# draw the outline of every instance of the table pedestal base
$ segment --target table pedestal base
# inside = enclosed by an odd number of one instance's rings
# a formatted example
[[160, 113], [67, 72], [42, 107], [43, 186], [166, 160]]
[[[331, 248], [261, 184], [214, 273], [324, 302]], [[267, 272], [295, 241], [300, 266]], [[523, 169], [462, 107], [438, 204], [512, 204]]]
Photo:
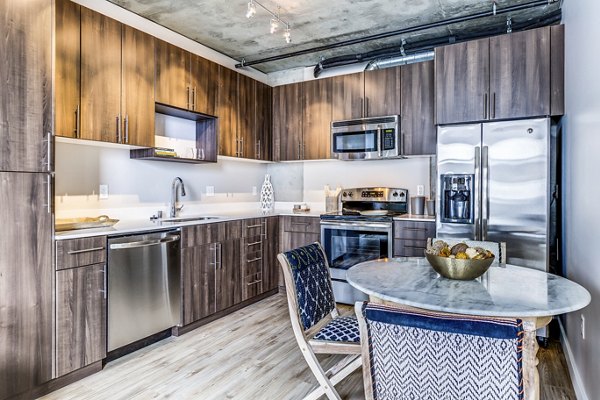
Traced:
[[[539, 348], [536, 336], [536, 330], [549, 324], [552, 319], [552, 316], [544, 317], [523, 317], [515, 316], [510, 318], [521, 319], [523, 323], [524, 336], [523, 343], [523, 360], [522, 364], [523, 368], [524, 390], [524, 400], [540, 400], [540, 390], [539, 373], [537, 367], [539, 363], [537, 356], [537, 352]], [[428, 311], [380, 299], [376, 297], [370, 296], [370, 301], [374, 303], [383, 304], [407, 310], [417, 310]]]

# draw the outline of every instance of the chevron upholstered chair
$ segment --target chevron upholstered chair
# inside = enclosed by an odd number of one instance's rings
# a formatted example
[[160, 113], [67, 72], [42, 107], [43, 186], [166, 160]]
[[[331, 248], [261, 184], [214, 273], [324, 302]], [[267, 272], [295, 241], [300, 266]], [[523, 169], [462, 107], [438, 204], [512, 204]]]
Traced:
[[521, 321], [513, 319], [477, 317], [430, 312], [406, 308], [399, 308], [364, 302], [356, 302], [355, 309], [360, 327], [363, 352], [363, 372], [366, 400], [418, 399], [423, 400], [521, 400], [523, 396], [522, 349], [523, 330]]
[[[334, 386], [362, 365], [358, 323], [355, 316], [340, 316], [335, 303], [328, 264], [323, 250], [320, 244], [316, 242], [309, 245], [283, 253], [278, 254], [278, 259], [282, 267], [286, 288], [287, 298], [293, 331], [301, 351], [312, 372], [318, 381], [319, 387], [308, 395], [304, 399], [317, 399], [325, 394], [329, 400], [341, 399]], [[323, 370], [314, 354], [337, 354], [344, 355], [340, 361], [327, 371]]]

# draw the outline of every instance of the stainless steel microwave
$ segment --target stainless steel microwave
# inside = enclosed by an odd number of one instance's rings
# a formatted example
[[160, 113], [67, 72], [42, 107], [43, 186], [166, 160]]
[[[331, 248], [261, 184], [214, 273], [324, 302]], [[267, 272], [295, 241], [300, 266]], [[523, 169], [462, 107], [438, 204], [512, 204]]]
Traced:
[[400, 131], [400, 116], [396, 116], [375, 117], [341, 121], [335, 121], [331, 123], [331, 145], [332, 155], [336, 158], [343, 160], [363, 160], [393, 158], [397, 158], [401, 156], [401, 151], [402, 145]]

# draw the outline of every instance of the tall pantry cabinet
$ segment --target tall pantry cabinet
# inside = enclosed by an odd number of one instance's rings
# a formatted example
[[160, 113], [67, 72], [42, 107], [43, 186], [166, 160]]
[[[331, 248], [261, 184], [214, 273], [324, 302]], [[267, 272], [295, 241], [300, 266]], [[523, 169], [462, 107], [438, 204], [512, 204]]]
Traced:
[[0, 400], [15, 397], [30, 398], [35, 387], [51, 379], [52, 371], [52, 242], [52, 101], [51, 76], [52, 0], [5, 0], [0, 2], [0, 53], [3, 57], [0, 67], [0, 217], [3, 227], [0, 243]]

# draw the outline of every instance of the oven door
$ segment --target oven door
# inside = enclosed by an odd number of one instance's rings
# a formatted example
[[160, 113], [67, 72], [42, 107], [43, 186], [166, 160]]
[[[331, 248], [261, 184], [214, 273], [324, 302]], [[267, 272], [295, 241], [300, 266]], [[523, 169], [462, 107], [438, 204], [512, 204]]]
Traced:
[[330, 269], [335, 298], [337, 302], [349, 304], [367, 299], [366, 295], [350, 286], [346, 280], [346, 270], [360, 262], [384, 258], [392, 258], [392, 223], [346, 222], [321, 221], [321, 239]]

